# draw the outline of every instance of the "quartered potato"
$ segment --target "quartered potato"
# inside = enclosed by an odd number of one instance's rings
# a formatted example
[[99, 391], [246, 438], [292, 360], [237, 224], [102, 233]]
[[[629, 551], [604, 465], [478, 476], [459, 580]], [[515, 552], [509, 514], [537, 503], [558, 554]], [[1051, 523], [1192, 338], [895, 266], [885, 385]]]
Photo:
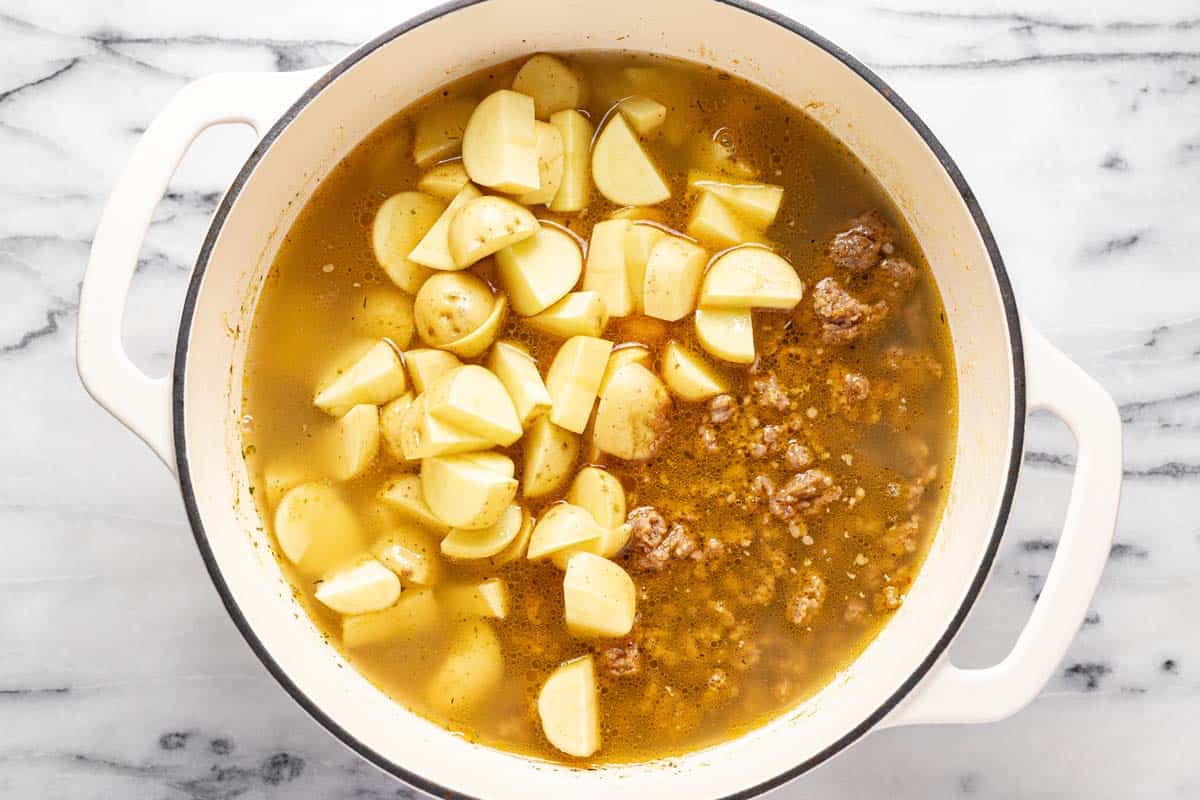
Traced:
[[520, 345], [513, 342], [502, 341], [496, 343], [489, 355], [487, 366], [500, 380], [509, 395], [522, 428], [526, 427], [533, 418], [549, 410], [552, 401], [532, 356]]
[[[486, 528], [499, 520], [515, 496], [518, 484], [512, 476], [512, 462], [497, 454], [469, 454], [438, 456], [424, 459], [421, 468], [421, 479], [424, 498], [433, 514], [445, 524], [455, 528], [472, 529]], [[496, 470], [492, 464], [476, 459], [476, 455], [492, 455], [508, 462], [509, 474]]]
[[538, 159], [539, 185], [536, 190], [517, 196], [518, 201], [526, 205], [549, 204], [557, 193], [562, 181], [564, 165], [564, 151], [562, 135], [558, 128], [547, 122], [537, 121], [535, 125], [535, 137]]
[[512, 543], [519, 533], [524, 520], [525, 513], [519, 504], [511, 504], [495, 523], [485, 528], [472, 530], [453, 528], [443, 539], [440, 546], [442, 554], [454, 559], [483, 559], [497, 555]]
[[404, 591], [395, 605], [380, 611], [343, 617], [342, 623], [342, 645], [351, 649], [379, 643], [413, 638], [432, 630], [439, 623], [439, 609], [433, 590], [425, 588]]
[[401, 585], [396, 575], [375, 559], [369, 558], [349, 566], [338, 568], [323, 575], [314, 591], [315, 598], [328, 607], [342, 614], [361, 614], [386, 608], [394, 604], [400, 597]]
[[663, 236], [654, 246], [646, 263], [643, 284], [643, 309], [647, 316], [670, 321], [682, 319], [695, 308], [697, 295], [708, 254], [700, 247], [680, 237], [674, 236]]
[[380, 433], [387, 450], [394, 458], [401, 461], [405, 460], [403, 449], [401, 430], [401, 422], [405, 413], [414, 400], [411, 391], [389, 402], [380, 409], [379, 418]]
[[689, 350], [673, 340], [665, 348], [662, 356], [661, 373], [663, 380], [672, 393], [684, 400], [694, 402], [706, 400], [728, 391], [728, 386], [700, 355]]
[[356, 310], [352, 318], [356, 331], [370, 338], [379, 339], [387, 338], [401, 351], [409, 345], [414, 329], [413, 298], [407, 293], [394, 288], [383, 286], [375, 286], [364, 291], [361, 302], [356, 304]]
[[636, 224], [629, 227], [624, 238], [625, 262], [628, 281], [632, 296], [633, 311], [644, 313], [644, 287], [646, 267], [653, 249], [667, 234], [662, 230], [650, 225]]
[[534, 523], [533, 517], [526, 511], [522, 516], [522, 522], [517, 534], [509, 545], [499, 553], [486, 559], [486, 564], [490, 569], [495, 569], [518, 560], [525, 558]]
[[310, 576], [318, 575], [363, 551], [365, 544], [360, 524], [349, 507], [335, 488], [319, 483], [304, 483], [287, 490], [275, 511], [274, 520], [275, 537], [283, 554], [303, 574]]
[[630, 363], [617, 370], [599, 399], [593, 431], [593, 442], [603, 451], [626, 460], [644, 460], [654, 456], [669, 429], [672, 404], [667, 389], [655, 374], [640, 364]]
[[469, 266], [489, 255], [532, 236], [540, 229], [538, 221], [528, 209], [508, 199], [495, 196], [483, 196], [475, 199], [464, 205], [451, 222], [449, 230], [449, 247], [452, 258], [460, 268]]
[[719, 256], [705, 275], [699, 301], [704, 307], [793, 309], [803, 296], [804, 286], [791, 264], [779, 255], [763, 247], [749, 246], [737, 248]]
[[475, 109], [465, 129], [462, 145], [463, 165], [474, 183], [505, 193], [523, 193], [538, 190], [540, 182], [535, 127], [535, 104], [533, 98], [515, 91], [499, 90], [486, 97]]
[[588, 511], [599, 526], [603, 528], [614, 528], [624, 523], [626, 519], [626, 500], [624, 490], [619, 480], [610, 473], [600, 468], [588, 466], [578, 472], [566, 496], [567, 502], [583, 508]]
[[414, 295], [432, 270], [410, 259], [412, 251], [434, 226], [446, 208], [445, 203], [434, 197], [416, 191], [405, 191], [388, 198], [380, 207], [375, 216], [372, 229], [372, 245], [375, 257], [388, 276], [398, 287]]
[[442, 604], [448, 615], [459, 619], [480, 618], [506, 619], [509, 608], [509, 596], [507, 587], [503, 580], [494, 578], [475, 584], [463, 584], [447, 587], [441, 591]]
[[522, 492], [524, 497], [532, 499], [545, 496], [558, 490], [569, 480], [580, 450], [580, 438], [578, 434], [554, 424], [547, 414], [534, 419], [522, 442], [524, 458], [522, 473]]
[[[472, 184], [467, 183], [450, 202], [434, 223], [411, 251], [408, 256], [409, 260], [432, 270], [453, 271], [461, 269], [466, 265], [458, 265], [450, 252], [449, 235], [451, 224], [465, 206], [474, 200], [482, 197], [482, 193]], [[419, 291], [420, 285], [411, 290], [414, 294]]]
[[482, 279], [469, 273], [438, 273], [426, 281], [417, 294], [414, 306], [416, 330], [422, 341], [432, 347], [442, 347], [464, 337], [478, 328], [487, 320], [495, 303], [492, 291]]
[[533, 98], [536, 118], [547, 119], [552, 115], [563, 110], [581, 108], [586, 100], [586, 86], [581, 76], [559, 59], [547, 54], [536, 54], [527, 60], [518, 71], [512, 85], [512, 90]]
[[602, 130], [592, 150], [592, 177], [598, 190], [613, 204], [625, 206], [651, 206], [669, 199], [671, 195], [670, 189], [657, 167], [643, 148], [637, 136], [621, 114], [614, 114]]
[[498, 377], [486, 368], [476, 365], [466, 365], [444, 375], [426, 394], [426, 406], [432, 415], [467, 432], [489, 440], [498, 445], [505, 446], [512, 444], [522, 435], [522, 429], [515, 407], [504, 385]]
[[745, 364], [753, 363], [755, 358], [752, 317], [750, 309], [715, 309], [701, 307], [695, 311], [695, 327], [698, 339], [702, 347], [710, 354], [717, 358], [734, 363]]
[[545, 736], [554, 747], [570, 756], [585, 758], [594, 754], [600, 747], [598, 696], [592, 656], [587, 655], [565, 663], [555, 670], [539, 692], [537, 707]]
[[432, 585], [438, 581], [441, 571], [437, 548], [430, 535], [424, 528], [402, 523], [393, 526], [389, 532], [378, 539], [372, 547], [372, 555], [381, 563], [396, 574], [404, 585], [417, 584], [425, 586]]
[[427, 109], [416, 121], [413, 145], [413, 160], [420, 167], [458, 154], [463, 143], [465, 130], [475, 108], [475, 102], [472, 98], [461, 97], [440, 102]]
[[365, 472], [375, 460], [379, 452], [381, 437], [379, 411], [375, 405], [361, 404], [353, 407], [335, 422], [330, 432], [335, 476], [338, 480], [347, 481]]
[[609, 358], [599, 387], [598, 394], [604, 394], [613, 376], [620, 368], [629, 363], [637, 363], [649, 369], [652, 365], [652, 357], [648, 348], [639, 344], [624, 344], [616, 347], [612, 352]]
[[418, 182], [417, 187], [419, 191], [447, 202], [454, 199], [470, 181], [461, 160], [457, 160], [436, 165], [426, 172]]
[[315, 394], [314, 405], [329, 414], [339, 417], [355, 405], [362, 404], [381, 405], [403, 394], [407, 385], [404, 369], [396, 350], [386, 341], [380, 341]]
[[549, 417], [555, 424], [575, 433], [582, 433], [587, 424], [612, 347], [612, 342], [589, 336], [574, 336], [563, 343], [551, 364], [545, 382], [552, 399], [552, 405]]
[[555, 552], [550, 557], [551, 562], [559, 568], [565, 570], [569, 559], [578, 552], [585, 552], [606, 558], [613, 558], [620, 554], [629, 540], [632, 530], [628, 523], [623, 523], [611, 528], [600, 527], [600, 537]]
[[579, 552], [569, 557], [564, 578], [564, 600], [567, 625], [571, 634], [578, 637], [619, 637], [627, 635], [632, 627], [636, 612], [636, 590], [632, 579], [620, 566], [605, 558], [588, 552]]
[[388, 481], [380, 490], [378, 498], [397, 511], [399, 515], [436, 533], [443, 534], [449, 532], [450, 526], [442, 522], [430, 509], [424, 498], [421, 479], [418, 475], [403, 475]]
[[640, 136], [648, 136], [659, 128], [667, 118], [667, 107], [651, 98], [639, 95], [627, 98], [620, 103], [618, 110], [626, 119], [635, 132]]
[[491, 311], [483, 323], [472, 332], [461, 338], [443, 345], [445, 349], [465, 358], [473, 358], [477, 357], [487, 350], [495, 340], [507, 316], [508, 302], [506, 296], [501, 295], [496, 298]]
[[501, 281], [515, 311], [524, 317], [538, 314], [565, 296], [576, 284], [582, 270], [583, 261], [579, 246], [574, 237], [558, 228], [543, 223], [532, 236], [498, 251], [495, 258]]
[[468, 714], [482, 703], [498, 687], [504, 671], [503, 658], [498, 638], [488, 623], [480, 618], [466, 623], [454, 634], [444, 659], [426, 686], [426, 696], [431, 705], [446, 715], [458, 717]]
[[470, 432], [430, 414], [427, 393], [417, 396], [400, 421], [400, 440], [405, 459], [412, 461], [440, 455], [448, 455], [488, 450], [496, 444], [490, 439]]
[[419, 394], [425, 391], [439, 378], [446, 373], [462, 365], [462, 363], [454, 354], [438, 349], [421, 348], [408, 351], [404, 353], [404, 360], [411, 378], [414, 390]]
[[560, 300], [540, 313], [527, 318], [525, 322], [530, 328], [555, 336], [565, 338], [576, 336], [600, 336], [608, 322], [606, 306], [599, 295], [593, 291], [570, 292]]
[[559, 503], [550, 507], [536, 523], [531, 536], [526, 557], [531, 560], [539, 560], [551, 557], [558, 552], [599, 539], [602, 533], [601, 529], [587, 510], [569, 503]]
[[762, 241], [762, 234], [731, 211], [725, 203], [714, 195], [706, 192], [701, 194], [689, 218], [687, 229], [688, 235], [707, 245], [719, 249], [746, 243], [757, 243]]
[[588, 253], [583, 283], [584, 290], [595, 292], [603, 302], [603, 306], [609, 316], [622, 317], [634, 311], [634, 293], [630, 283], [630, 275], [627, 269], [626, 248], [627, 237], [632, 226], [627, 220], [618, 219], [599, 222], [594, 225], [589, 242]]
[[719, 174], [706, 172], [699, 170], [691, 170], [688, 174], [688, 188], [711, 194], [722, 201], [728, 208], [759, 229], [764, 230], [773, 223], [778, 213], [783, 197], [783, 188], [776, 185], [752, 182], [738, 181]]
[[589, 157], [594, 128], [585, 116], [574, 110], [564, 110], [551, 115], [549, 122], [559, 130], [563, 145], [563, 173], [558, 191], [547, 207], [552, 211], [563, 213], [580, 211], [588, 205], [591, 186], [590, 164]]

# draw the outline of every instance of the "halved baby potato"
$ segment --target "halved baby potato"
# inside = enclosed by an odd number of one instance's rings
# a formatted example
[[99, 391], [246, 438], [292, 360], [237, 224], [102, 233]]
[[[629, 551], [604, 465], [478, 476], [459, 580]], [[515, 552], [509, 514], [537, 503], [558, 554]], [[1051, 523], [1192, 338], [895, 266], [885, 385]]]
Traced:
[[574, 757], [585, 758], [595, 753], [600, 747], [598, 696], [592, 656], [586, 655], [562, 664], [550, 676], [539, 693], [537, 707], [544, 734], [549, 742], [559, 750]]
[[531, 499], [545, 496], [559, 490], [570, 477], [580, 449], [580, 438], [578, 434], [554, 424], [548, 414], [535, 418], [522, 443], [524, 458], [522, 473], [522, 488], [523, 496]]
[[558, 191], [548, 205], [549, 210], [562, 213], [581, 211], [588, 204], [591, 185], [589, 158], [594, 129], [589, 119], [574, 109], [551, 114], [549, 122], [558, 129], [562, 138], [564, 156], [563, 161], [563, 172]]
[[592, 150], [592, 177], [598, 190], [613, 204], [625, 206], [651, 206], [669, 199], [671, 195], [670, 189], [657, 167], [644, 149], [622, 114], [613, 114], [600, 133]]
[[510, 90], [499, 90], [487, 96], [474, 110], [465, 128], [462, 144], [462, 158], [464, 167], [474, 183], [507, 193], [522, 193], [537, 190], [540, 182], [535, 127], [535, 103], [532, 97]]
[[593, 431], [593, 441], [600, 450], [626, 460], [644, 460], [654, 456], [670, 428], [672, 403], [669, 393], [658, 376], [640, 364], [630, 363], [617, 370], [599, 400]]
[[[468, 182], [454, 197], [408, 255], [409, 260], [432, 270], [455, 271], [465, 267], [457, 264], [450, 250], [449, 235], [451, 224], [465, 206], [474, 200], [482, 197], [482, 193], [472, 184]], [[419, 285], [412, 290], [414, 294], [420, 289]]]
[[389, 286], [373, 286], [364, 291], [361, 302], [356, 304], [352, 319], [356, 331], [370, 338], [379, 339], [388, 338], [396, 348], [402, 350], [408, 346], [414, 331], [414, 311], [412, 295]]
[[574, 336], [563, 343], [553, 360], [547, 372], [546, 385], [553, 401], [549, 419], [556, 424], [575, 433], [582, 433], [588, 422], [613, 344], [606, 340], [590, 336]]
[[690, 170], [688, 174], [688, 184], [689, 188], [709, 193], [721, 200], [726, 206], [752, 225], [764, 230], [773, 223], [778, 213], [783, 197], [783, 188], [777, 185], [733, 180], [722, 175], [698, 170]]
[[479, 356], [491, 346], [499, 332], [507, 316], [508, 302], [506, 296], [501, 295], [495, 299], [491, 311], [481, 324], [473, 331], [460, 338], [441, 346], [445, 349], [465, 358], [474, 358]]
[[403, 584], [432, 585], [438, 581], [441, 572], [437, 549], [428, 531], [413, 524], [400, 523], [395, 525], [375, 542], [371, 549], [372, 555], [397, 575]]
[[695, 308], [697, 296], [708, 255], [702, 248], [678, 236], [663, 236], [652, 248], [644, 272], [642, 302], [645, 315], [668, 321], [675, 321], [683, 318]]
[[379, 452], [381, 439], [379, 411], [375, 405], [360, 404], [354, 406], [335, 422], [331, 430], [331, 445], [335, 476], [338, 480], [347, 481], [365, 472], [375, 460]]
[[559, 503], [549, 507], [535, 525], [530, 539], [527, 555], [528, 560], [539, 560], [552, 557], [555, 553], [599, 539], [602, 534], [601, 528], [586, 509], [569, 503]]
[[380, 610], [393, 605], [400, 597], [401, 585], [397, 575], [373, 558], [367, 558], [352, 565], [338, 568], [323, 575], [314, 591], [315, 598], [328, 607], [342, 614], [360, 614]]
[[746, 243], [757, 243], [762, 241], [761, 233], [739, 217], [715, 195], [706, 192], [701, 194], [689, 218], [687, 229], [688, 235], [706, 244], [719, 248], [724, 248]]
[[303, 575], [316, 576], [360, 553], [365, 547], [360, 523], [336, 489], [325, 484], [309, 482], [297, 485], [286, 492], [275, 511], [274, 520], [275, 537], [283, 554]]
[[632, 531], [631, 526], [626, 522], [611, 528], [600, 527], [601, 532], [598, 538], [570, 547], [557, 551], [549, 559], [559, 568], [565, 570], [569, 560], [575, 553], [585, 552], [606, 558], [614, 558], [623, 550], [631, 535]]
[[662, 230], [651, 225], [633, 224], [627, 230], [624, 242], [626, 272], [632, 296], [633, 310], [640, 313], [644, 311], [644, 286], [646, 267], [653, 249], [667, 234]]
[[484, 324], [493, 309], [495, 302], [493, 294], [487, 283], [477, 276], [469, 273], [448, 272], [434, 275], [426, 281], [416, 296], [414, 307], [416, 330], [422, 341], [432, 347], [444, 348], [447, 344], [463, 338]]
[[436, 165], [428, 170], [419, 180], [417, 186], [418, 190], [426, 194], [448, 202], [452, 200], [470, 181], [460, 159]]
[[405, 461], [402, 442], [401, 425], [405, 413], [414, 400], [413, 393], [409, 392], [389, 402], [380, 409], [379, 418], [380, 432], [387, 452], [396, 460]]
[[547, 204], [555, 197], [561, 184], [564, 167], [564, 151], [562, 135], [558, 128], [547, 122], [537, 121], [535, 125], [535, 140], [538, 157], [539, 187], [533, 191], [518, 195], [517, 200], [525, 205]]
[[610, 355], [599, 387], [598, 394], [604, 394], [612, 378], [620, 368], [629, 363], [638, 363], [649, 369], [652, 364], [652, 357], [649, 349], [643, 345], [637, 344], [622, 344], [613, 349]]
[[727, 385], [702, 357], [684, 347], [677, 342], [673, 341], [668, 343], [663, 352], [661, 370], [662, 377], [668, 388], [677, 396], [686, 401], [697, 402], [709, 399], [728, 390]]
[[588, 511], [599, 526], [606, 529], [619, 526], [626, 521], [626, 499], [624, 490], [619, 480], [609, 472], [598, 467], [589, 466], [582, 469], [576, 476], [566, 496], [567, 502], [583, 508]]
[[803, 296], [804, 286], [791, 264], [779, 255], [763, 247], [746, 245], [725, 253], [716, 259], [704, 277], [699, 302], [703, 307], [793, 309]]
[[532, 516], [526, 510], [522, 516], [521, 526], [516, 536], [510, 544], [499, 553], [486, 559], [487, 567], [495, 569], [518, 560], [525, 558], [534, 523]]
[[342, 624], [342, 645], [348, 648], [356, 648], [387, 641], [408, 639], [429, 631], [436, 626], [439, 616], [439, 609], [433, 589], [420, 588], [404, 591], [395, 605], [380, 611], [343, 617]]
[[538, 221], [529, 209], [511, 200], [495, 196], [483, 196], [470, 201], [456, 215], [449, 226], [449, 247], [452, 258], [459, 268], [470, 266], [483, 258], [533, 235], [540, 229]]
[[563, 582], [565, 615], [569, 632], [574, 636], [587, 638], [598, 637], [611, 638], [625, 636], [632, 628], [636, 612], [636, 589], [630, 576], [619, 565], [600, 556], [586, 552], [579, 552], [569, 557]]
[[465, 453], [490, 449], [496, 444], [490, 439], [465, 430], [431, 414], [428, 404], [429, 393], [423, 393], [416, 398], [400, 420], [399, 436], [404, 457], [409, 461], [438, 456]]
[[536, 118], [545, 120], [560, 111], [582, 107], [586, 99], [586, 86], [580, 75], [559, 59], [549, 54], [539, 53], [529, 58], [518, 71], [512, 85], [512, 90], [533, 98]]
[[636, 95], [623, 100], [618, 107], [619, 112], [624, 116], [636, 133], [640, 136], [646, 136], [657, 130], [665, 121], [667, 114], [666, 106], [649, 97]]
[[419, 167], [456, 155], [462, 146], [465, 130], [476, 106], [474, 98], [460, 97], [442, 101], [431, 106], [418, 117], [415, 126], [413, 145], [413, 160]]
[[404, 352], [404, 360], [415, 391], [419, 394], [425, 391], [444, 374], [462, 365], [461, 361], [453, 354], [443, 350], [428, 348], [420, 348]]
[[497, 376], [482, 366], [466, 365], [452, 371], [441, 378], [426, 394], [426, 404], [430, 414], [465, 431], [503, 446], [511, 445], [522, 436], [522, 428], [515, 407], [505, 386]]
[[533, 418], [549, 410], [552, 402], [538, 369], [536, 362], [525, 348], [514, 342], [502, 341], [496, 343], [489, 354], [487, 366], [501, 381], [511, 400], [523, 429]]
[[504, 581], [498, 578], [494, 578], [473, 584], [463, 584], [447, 587], [441, 591], [441, 599], [449, 615], [460, 619], [479, 618], [505, 619], [508, 615], [509, 603], [508, 589]]
[[536, 330], [558, 337], [586, 336], [595, 337], [602, 333], [608, 321], [608, 315], [605, 304], [599, 294], [593, 291], [570, 292], [560, 300], [540, 313], [525, 319], [525, 323]]
[[454, 634], [443, 660], [426, 686], [426, 696], [431, 705], [442, 713], [460, 718], [471, 713], [500, 683], [504, 670], [503, 658], [499, 640], [489, 624], [481, 619], [473, 619], [465, 624]]
[[582, 289], [598, 293], [609, 316], [622, 317], [634, 311], [634, 295], [627, 266], [626, 247], [627, 237], [632, 226], [629, 221], [622, 219], [600, 221], [593, 226], [589, 242], [587, 259]]
[[330, 415], [340, 416], [357, 404], [381, 405], [403, 394], [407, 385], [404, 368], [396, 351], [388, 341], [379, 341], [363, 355], [317, 392], [313, 404]]
[[[425, 499], [432, 513], [446, 524], [454, 528], [477, 529], [486, 528], [499, 520], [515, 496], [518, 485], [512, 474], [512, 461], [508, 460], [509, 471], [507, 475], [495, 469], [491, 464], [475, 458], [476, 454], [467, 454], [431, 457], [423, 460], [421, 468], [421, 481]], [[489, 454], [504, 460], [499, 454]]]
[[710, 354], [717, 358], [735, 363], [749, 364], [754, 362], [755, 356], [752, 316], [749, 309], [726, 309], [701, 307], [696, 310], [694, 319], [697, 336], [702, 347]]
[[449, 532], [450, 526], [446, 524], [431, 511], [424, 498], [421, 479], [418, 475], [403, 475], [386, 482], [378, 494], [380, 499], [397, 511], [399, 515], [408, 520], [417, 523], [433, 532], [443, 534]]
[[566, 295], [576, 284], [582, 270], [583, 261], [579, 245], [573, 236], [556, 227], [542, 224], [532, 236], [498, 251], [495, 257], [501, 281], [516, 312], [523, 316], [532, 316], [546, 309]]
[[442, 553], [450, 558], [463, 560], [488, 558], [497, 555], [512, 543], [520, 532], [526, 514], [519, 504], [511, 504], [495, 523], [485, 528], [473, 530], [454, 528], [443, 538], [440, 547]]

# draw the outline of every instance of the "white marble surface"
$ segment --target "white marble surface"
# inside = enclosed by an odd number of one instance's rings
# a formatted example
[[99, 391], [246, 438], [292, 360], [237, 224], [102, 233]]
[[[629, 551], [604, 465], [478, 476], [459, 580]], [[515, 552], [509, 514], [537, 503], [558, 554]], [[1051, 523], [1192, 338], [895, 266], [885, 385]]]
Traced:
[[[192, 78], [228, 69], [292, 69], [324, 63], [424, 4], [401, 2], [366, 5], [223, 0], [183, 3], [0, 0], [0, 497], [0, 796], [18, 798], [407, 798], [409, 791], [359, 760], [311, 721], [265, 673], [224, 613], [194, 547], [174, 484], [154, 456], [86, 397], [74, 371], [73, 335], [78, 286], [101, 204], [140, 132], [173, 91]], [[1193, 722], [1200, 710], [1200, 582], [1200, 281], [1195, 242], [1200, 227], [1200, 4], [1092, 2], [874, 0], [871, 6], [776, 3], [878, 68], [938, 133], [976, 190], [999, 238], [1025, 315], [1113, 391], [1127, 425], [1127, 482], [1117, 541], [1092, 611], [1059, 672], [1032, 707], [1008, 721], [984, 726], [898, 729], [878, 734], [779, 793], [779, 797], [1200, 797], [1200, 762]], [[127, 315], [127, 342], [140, 364], [162, 373], [170, 359], [183, 288], [210, 211], [252, 142], [246, 130], [224, 129], [205, 135], [188, 157], [153, 224]], [[1070, 440], [1056, 422], [1037, 420], [1013, 519], [994, 578], [954, 650], [961, 663], [982, 665], [1002, 654], [1029, 610], [1051, 558], [1069, 482]]]

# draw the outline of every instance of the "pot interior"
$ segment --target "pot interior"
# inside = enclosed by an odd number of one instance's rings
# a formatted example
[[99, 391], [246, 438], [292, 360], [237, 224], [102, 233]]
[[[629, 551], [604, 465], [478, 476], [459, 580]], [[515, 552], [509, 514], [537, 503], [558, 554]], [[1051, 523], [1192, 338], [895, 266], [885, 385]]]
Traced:
[[[1012, 487], [1016, 423], [1023, 414], [1010, 291], [969, 204], [935, 150], [889, 98], [825, 46], [751, 10], [713, 2], [611, 0], [603, 5], [574, 0], [548, 5], [532, 0], [493, 0], [435, 14], [367, 45], [338, 66], [273, 130], [240, 175], [213, 223], [185, 311], [177, 361], [176, 424], [182, 486], [202, 550], [235, 618], [258, 652], [296, 697], [327, 726], [378, 764], [430, 790], [499, 798], [541, 796], [569, 787], [575, 796], [605, 798], [619, 788], [639, 796], [700, 798], [729, 796], [818, 762], [880, 720], [922, 674], [965, 613], [989, 564]], [[325, 174], [378, 124], [432, 89], [481, 67], [539, 50], [644, 50], [715, 65], [763, 86], [804, 110], [844, 142], [881, 182], [920, 241], [941, 291], [954, 341], [959, 387], [956, 465], [941, 527], [903, 607], [855, 663], [820, 693], [777, 720], [740, 738], [670, 761], [590, 770], [587, 774], [472, 744], [402, 709], [350, 668], [300, 610], [274, 558], [249, 490], [236, 422], [241, 416], [242, 363], [256, 297], [282, 237]]]

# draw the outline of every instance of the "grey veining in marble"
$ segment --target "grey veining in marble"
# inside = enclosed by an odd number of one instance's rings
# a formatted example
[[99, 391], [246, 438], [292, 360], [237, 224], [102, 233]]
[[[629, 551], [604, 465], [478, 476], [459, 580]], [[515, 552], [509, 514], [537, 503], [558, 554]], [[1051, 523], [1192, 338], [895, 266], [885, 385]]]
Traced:
[[[309, 720], [257, 663], [226, 616], [196, 554], [173, 481], [152, 454], [86, 397], [73, 371], [73, 337], [79, 280], [100, 208], [135, 141], [168, 97], [189, 79], [222, 70], [289, 70], [326, 63], [377, 31], [420, 9], [422, 1], [364, 5], [219, 0], [185, 3], [0, 0], [0, 505], [0, 796], [17, 798], [398, 798], [410, 792], [359, 760]], [[1200, 797], [1200, 762], [1194, 722], [1200, 711], [1200, 501], [1200, 202], [1200, 4], [1183, 2], [886, 0], [833, 6], [779, 1], [778, 6], [851, 50], [877, 69], [925, 118], [961, 166], [991, 218], [1025, 315], [1115, 394], [1126, 426], [1127, 486], [1115, 546], [1097, 598], [1060, 671], [1032, 706], [1012, 719], [986, 726], [909, 728], [882, 732], [777, 794], [788, 798]], [[125, 321], [126, 343], [140, 364], [162, 374], [170, 360], [184, 284], [212, 208], [253, 142], [247, 130], [223, 127], [201, 137], [154, 216]], [[953, 651], [960, 664], [984, 665], [1002, 656], [1028, 613], [1052, 558], [1071, 478], [1072, 442], [1060, 423], [1036, 417], [1013, 519], [994, 577]]]

